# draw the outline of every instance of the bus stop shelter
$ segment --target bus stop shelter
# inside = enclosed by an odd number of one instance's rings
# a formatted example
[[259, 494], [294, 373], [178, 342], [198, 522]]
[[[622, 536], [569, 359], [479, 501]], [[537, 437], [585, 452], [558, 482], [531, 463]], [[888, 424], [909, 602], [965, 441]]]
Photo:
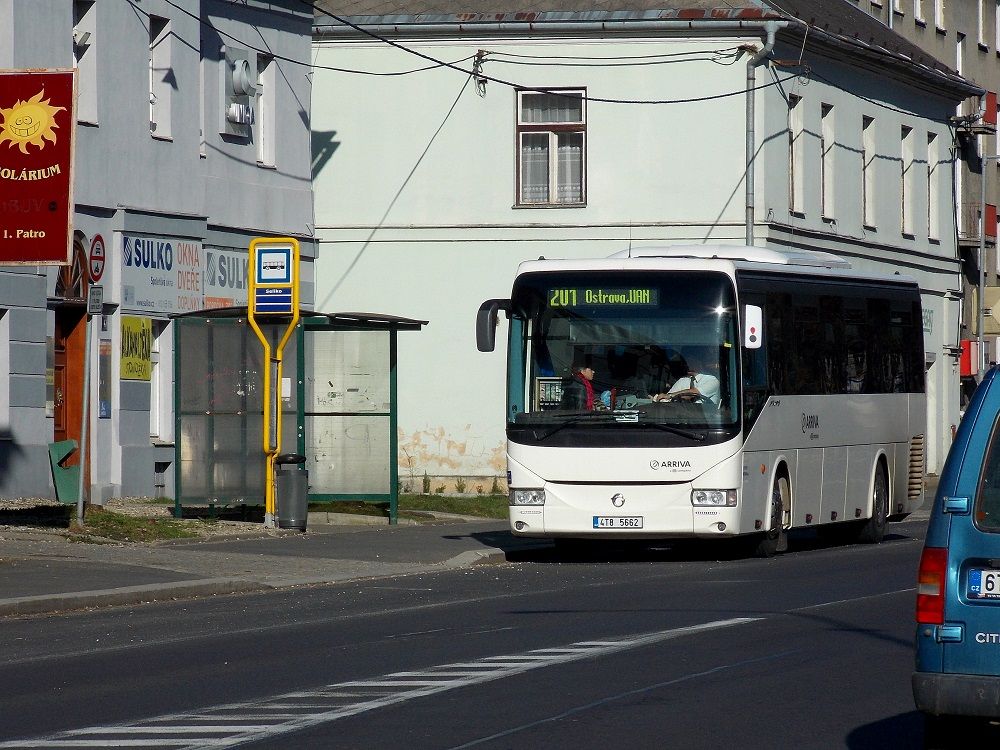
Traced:
[[[398, 498], [397, 432], [397, 332], [420, 330], [428, 321], [371, 313], [324, 313], [302, 310], [297, 327], [284, 349], [282, 379], [276, 386], [281, 414], [281, 454], [301, 454], [308, 477], [308, 502], [366, 501], [388, 505], [390, 523], [396, 523]], [[263, 506], [265, 501], [265, 457], [263, 451], [263, 347], [249, 324], [246, 306], [189, 312], [174, 316], [175, 488], [175, 515], [181, 515], [185, 506]], [[257, 320], [273, 348], [285, 330], [289, 319]]]

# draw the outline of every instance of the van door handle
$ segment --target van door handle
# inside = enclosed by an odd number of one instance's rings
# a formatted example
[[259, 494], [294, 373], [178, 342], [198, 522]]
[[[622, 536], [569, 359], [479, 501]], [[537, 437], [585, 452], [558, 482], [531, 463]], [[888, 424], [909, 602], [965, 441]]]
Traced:
[[969, 512], [970, 501], [968, 497], [945, 497], [942, 510], [946, 513], [965, 514]]
[[957, 643], [963, 641], [963, 626], [959, 625], [942, 625], [936, 627], [935, 635], [936, 641], [942, 643]]

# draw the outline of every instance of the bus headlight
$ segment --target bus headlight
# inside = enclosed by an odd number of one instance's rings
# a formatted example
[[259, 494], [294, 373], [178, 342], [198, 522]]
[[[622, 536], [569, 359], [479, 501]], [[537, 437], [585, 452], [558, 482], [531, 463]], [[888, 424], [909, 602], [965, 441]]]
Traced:
[[691, 501], [693, 506], [734, 507], [737, 505], [737, 491], [733, 489], [729, 490], [693, 490], [691, 496]]
[[545, 505], [545, 493], [544, 489], [511, 489], [509, 500], [509, 504], [513, 506], [520, 505]]

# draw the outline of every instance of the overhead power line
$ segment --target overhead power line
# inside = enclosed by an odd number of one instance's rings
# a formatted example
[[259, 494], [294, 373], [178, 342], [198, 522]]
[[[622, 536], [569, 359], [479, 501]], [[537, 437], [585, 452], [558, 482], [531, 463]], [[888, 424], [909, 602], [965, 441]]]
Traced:
[[[312, 0], [299, 0], [299, 1], [339, 23], [369, 37], [409, 54], [433, 63], [476, 78], [479, 82], [492, 82], [518, 90], [557, 95], [565, 95], [563, 92], [549, 88], [521, 85], [514, 82], [485, 74], [479, 69], [466, 69], [454, 64], [444, 62], [424, 53], [406, 46], [316, 6]], [[709, 101], [743, 95], [749, 90], [760, 90], [778, 85], [797, 76], [789, 76], [756, 86], [751, 89], [743, 88], [725, 93], [673, 99], [651, 100], [623, 99], [574, 95], [574, 97], [589, 102], [614, 104], [651, 105], [683, 104]]]

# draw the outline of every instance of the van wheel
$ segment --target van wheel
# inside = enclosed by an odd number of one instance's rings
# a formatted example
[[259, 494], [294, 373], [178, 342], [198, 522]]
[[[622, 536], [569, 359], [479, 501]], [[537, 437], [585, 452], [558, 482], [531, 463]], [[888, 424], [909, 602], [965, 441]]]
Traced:
[[889, 503], [889, 485], [884, 463], [880, 461], [877, 466], [871, 489], [872, 511], [871, 517], [860, 526], [857, 532], [856, 541], [860, 543], [873, 544], [879, 543], [883, 540], [887, 526], [887, 522]]
[[750, 551], [752, 556], [759, 557], [772, 557], [775, 553], [787, 551], [787, 532], [784, 526], [785, 511], [790, 507], [788, 479], [782, 476], [777, 479], [772, 489], [769, 512], [769, 529], [761, 536], [756, 537]]

